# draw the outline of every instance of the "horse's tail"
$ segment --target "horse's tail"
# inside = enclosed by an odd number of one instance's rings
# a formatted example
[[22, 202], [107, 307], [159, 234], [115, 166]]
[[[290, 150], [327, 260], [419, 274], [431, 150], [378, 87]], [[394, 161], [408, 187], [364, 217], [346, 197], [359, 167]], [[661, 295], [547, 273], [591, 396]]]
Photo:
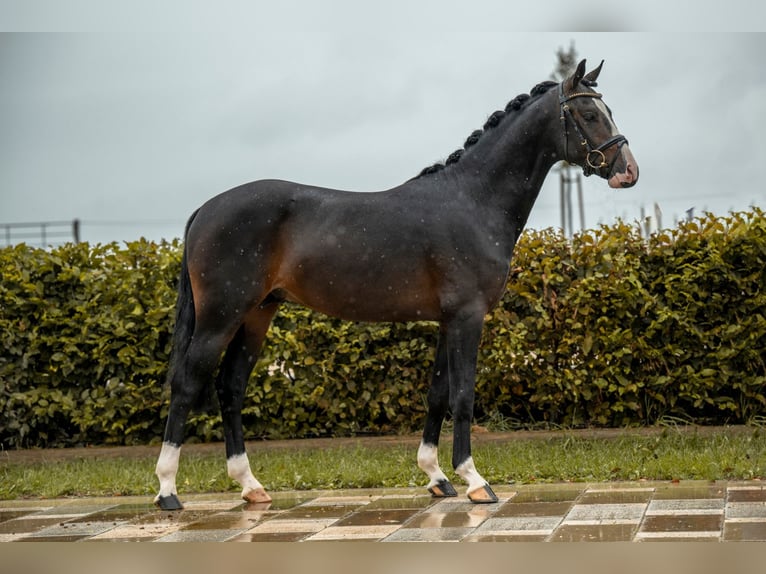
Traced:
[[[185, 358], [194, 334], [196, 320], [194, 299], [188, 267], [187, 254], [187, 245], [186, 241], [189, 229], [199, 211], [195, 211], [188, 220], [184, 234], [184, 244], [179, 278], [176, 308], [175, 325], [172, 337], [172, 346], [167, 380], [171, 388], [171, 392], [175, 392], [176, 385], [183, 385], [184, 373], [178, 373], [186, 364]], [[212, 399], [209, 392], [202, 392], [193, 405], [196, 410], [206, 410], [210, 408]]]

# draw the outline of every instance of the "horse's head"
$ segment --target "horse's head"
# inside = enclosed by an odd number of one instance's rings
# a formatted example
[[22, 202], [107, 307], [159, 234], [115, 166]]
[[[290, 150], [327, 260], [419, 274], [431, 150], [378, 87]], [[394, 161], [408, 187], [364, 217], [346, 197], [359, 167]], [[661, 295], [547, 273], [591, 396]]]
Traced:
[[637, 182], [639, 173], [637, 164], [629, 148], [627, 139], [620, 134], [612, 118], [611, 109], [602, 101], [602, 96], [594, 90], [603, 62], [594, 70], [585, 74], [585, 60], [582, 59], [573, 75], [559, 85], [560, 120], [563, 132], [563, 153], [565, 161], [581, 166], [586, 176], [595, 173], [608, 181], [610, 188], [632, 187]]

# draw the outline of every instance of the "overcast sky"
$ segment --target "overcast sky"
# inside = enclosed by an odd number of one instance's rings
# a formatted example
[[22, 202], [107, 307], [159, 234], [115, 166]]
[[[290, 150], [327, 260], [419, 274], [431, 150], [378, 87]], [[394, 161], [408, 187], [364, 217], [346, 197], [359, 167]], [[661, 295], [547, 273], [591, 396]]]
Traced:
[[[681, 10], [703, 6], [699, 2], [649, 3], [669, 14], [660, 22], [635, 4], [582, 2], [463, 2], [458, 10], [448, 2], [215, 2], [222, 9], [189, 10], [195, 3], [135, 1], [107, 13], [108, 3], [0, 0], [0, 26], [5, 30], [67, 33], [0, 33], [0, 223], [82, 219], [82, 239], [97, 242], [180, 237], [187, 216], [209, 197], [244, 182], [265, 178], [280, 178], [348, 190], [373, 191], [395, 186], [456, 149], [494, 111], [552, 74], [558, 50], [572, 43], [591, 68], [606, 59], [599, 86], [640, 166], [640, 182], [632, 189], [615, 191], [594, 176], [585, 180], [586, 226], [637, 219], [642, 208], [660, 204], [666, 226], [692, 208], [720, 213], [766, 205], [762, 170], [766, 156], [766, 34], [720, 32], [764, 27], [766, 8], [751, 8], [744, 14], [730, 1], [720, 18], [689, 20]], [[558, 179], [550, 175], [527, 224], [535, 229], [559, 225]], [[579, 6], [571, 15], [556, 6]]]

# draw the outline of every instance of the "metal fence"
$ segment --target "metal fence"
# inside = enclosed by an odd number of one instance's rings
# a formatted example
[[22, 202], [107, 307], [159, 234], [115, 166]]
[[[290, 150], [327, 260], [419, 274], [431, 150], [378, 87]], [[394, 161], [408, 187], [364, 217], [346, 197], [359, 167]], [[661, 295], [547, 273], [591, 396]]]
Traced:
[[68, 242], [80, 243], [80, 219], [75, 219], [70, 221], [57, 221], [22, 223], [0, 223], [0, 230], [2, 230], [2, 240], [5, 246], [9, 246], [19, 243], [25, 243], [43, 248]]

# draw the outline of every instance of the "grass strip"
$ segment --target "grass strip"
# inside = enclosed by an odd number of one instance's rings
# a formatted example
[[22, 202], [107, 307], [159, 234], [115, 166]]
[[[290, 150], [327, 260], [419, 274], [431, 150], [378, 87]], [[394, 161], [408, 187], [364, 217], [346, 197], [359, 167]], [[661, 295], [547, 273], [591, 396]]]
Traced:
[[[632, 480], [744, 480], [766, 477], [766, 436], [761, 428], [743, 430], [722, 430], [713, 434], [680, 432], [668, 428], [650, 436], [625, 433], [609, 439], [585, 437], [563, 431], [555, 436], [538, 439], [513, 440], [512, 432], [507, 441], [484, 443], [474, 446], [476, 466], [492, 484], [551, 482], [598, 482]], [[369, 445], [361, 440], [344, 447], [255, 449], [249, 454], [255, 475], [270, 491], [291, 490], [425, 486], [427, 477], [416, 466], [416, 445]], [[0, 462], [0, 500], [34, 497], [141, 495], [152, 496], [158, 487], [154, 471], [155, 455], [138, 458], [108, 458], [88, 457], [28, 463]], [[182, 454], [178, 480], [179, 491], [185, 493], [238, 492], [238, 486], [226, 475], [223, 452], [213, 454]], [[450, 469], [451, 449], [445, 436], [440, 452], [442, 468]]]

